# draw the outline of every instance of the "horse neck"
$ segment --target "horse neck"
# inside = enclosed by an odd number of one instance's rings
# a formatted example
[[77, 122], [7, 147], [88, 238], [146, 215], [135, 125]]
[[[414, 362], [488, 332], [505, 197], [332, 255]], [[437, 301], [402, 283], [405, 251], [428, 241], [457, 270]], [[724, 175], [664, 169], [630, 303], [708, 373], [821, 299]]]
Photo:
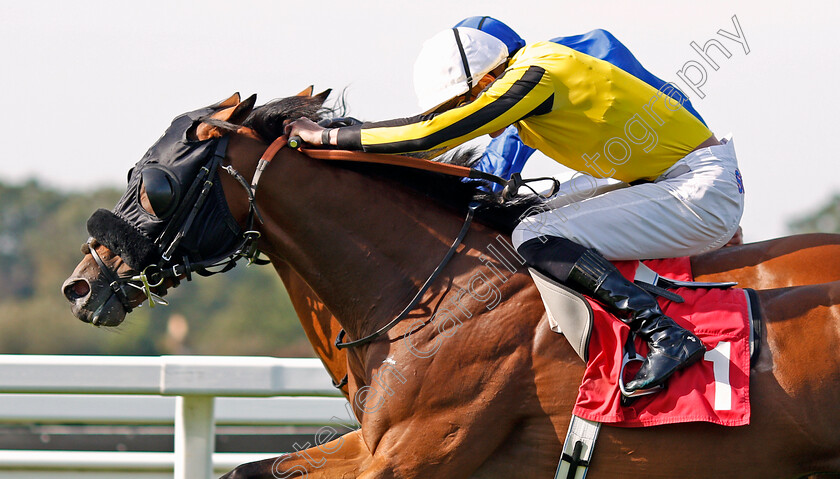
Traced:
[[[260, 228], [263, 235], [261, 247], [268, 253], [282, 258], [311, 288], [341, 323], [351, 337], [358, 338], [376, 329], [400, 312], [434, 268], [461, 227], [462, 219], [452, 212], [417, 193], [353, 171], [331, 166], [290, 149], [282, 149], [264, 173], [257, 194], [257, 203], [265, 222]], [[254, 156], [243, 164], [234, 160], [234, 165], [248, 175], [253, 172]]]
[[347, 372], [345, 353], [331, 345], [341, 328], [332, 314], [301, 277], [287, 264], [278, 258], [272, 258], [272, 263], [285, 286], [288, 294], [304, 331], [314, 350], [326, 367], [335, 382], [340, 382]]

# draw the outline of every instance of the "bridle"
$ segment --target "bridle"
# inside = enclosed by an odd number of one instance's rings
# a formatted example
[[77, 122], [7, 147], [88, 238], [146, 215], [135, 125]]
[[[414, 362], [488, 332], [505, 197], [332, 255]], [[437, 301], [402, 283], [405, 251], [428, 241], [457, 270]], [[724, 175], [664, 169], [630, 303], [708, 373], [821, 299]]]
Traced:
[[[221, 166], [226, 154], [229, 138], [226, 134], [219, 139], [211, 158], [200, 169], [185, 195], [185, 201], [180, 204], [161, 235], [155, 243], [162, 251], [160, 264], [147, 265], [138, 275], [122, 276], [106, 264], [96, 250], [93, 237], [87, 241], [86, 246], [109, 284], [110, 294], [116, 297], [128, 314], [133, 310], [128, 294], [133, 290], [142, 292], [148, 300], [150, 307], [160, 304], [169, 304], [159, 295], [151, 290], [160, 286], [167, 280], [171, 280], [174, 288], [178, 286], [181, 278], [191, 281], [193, 272], [202, 276], [209, 276], [230, 271], [240, 259], [247, 259], [249, 264], [269, 264], [268, 260], [260, 258], [257, 242], [261, 234], [254, 229], [255, 222], [261, 219], [255, 200], [256, 182], [251, 185], [230, 165]], [[186, 255], [173, 261], [173, 256], [182, 240], [189, 234], [195, 218], [207, 199], [214, 184], [214, 173], [220, 168], [233, 176], [247, 191], [249, 202], [249, 210], [245, 229], [239, 241], [232, 249], [205, 260], [191, 262]], [[103, 309], [109, 299], [110, 295], [92, 315], [92, 323], [96, 325]], [[278, 147], [272, 154], [276, 154]]]
[[[85, 243], [88, 252], [93, 257], [106, 281], [107, 281], [111, 290], [111, 294], [115, 296], [122, 305], [127, 314], [133, 310], [128, 295], [128, 287], [134, 288], [143, 291], [143, 287], [134, 282], [134, 276], [129, 279], [122, 277], [107, 265], [96, 250], [96, 246], [92, 237]], [[103, 308], [108, 303], [105, 299], [92, 316], [92, 323], [97, 324]], [[150, 297], [157, 301], [158, 304], [169, 304], [158, 295], [149, 291]], [[153, 284], [149, 282], [145, 283], [149, 288], [158, 287], [162, 282]]]

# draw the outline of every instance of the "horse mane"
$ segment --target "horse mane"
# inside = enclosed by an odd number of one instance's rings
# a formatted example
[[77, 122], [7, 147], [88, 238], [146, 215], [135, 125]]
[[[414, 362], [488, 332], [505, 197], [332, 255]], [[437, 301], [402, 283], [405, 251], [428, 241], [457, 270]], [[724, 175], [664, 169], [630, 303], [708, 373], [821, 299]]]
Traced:
[[[472, 202], [477, 202], [476, 220], [505, 234], [510, 234], [523, 215], [532, 207], [541, 203], [542, 199], [536, 195], [519, 195], [501, 204], [499, 196], [480, 187], [487, 184], [479, 180], [463, 181], [459, 178], [443, 174], [390, 165], [347, 162], [336, 162], [334, 166], [353, 170], [363, 174], [402, 184], [438, 202], [463, 213]], [[267, 141], [272, 141], [283, 134], [284, 122], [305, 117], [317, 122], [343, 115], [346, 109], [341, 98], [338, 107], [331, 108], [323, 106], [323, 98], [317, 97], [296, 96], [274, 100], [253, 110], [242, 125], [253, 129]], [[428, 154], [414, 155], [459, 166], [472, 167], [482, 156], [475, 148], [460, 148], [438, 158], [430, 158]]]

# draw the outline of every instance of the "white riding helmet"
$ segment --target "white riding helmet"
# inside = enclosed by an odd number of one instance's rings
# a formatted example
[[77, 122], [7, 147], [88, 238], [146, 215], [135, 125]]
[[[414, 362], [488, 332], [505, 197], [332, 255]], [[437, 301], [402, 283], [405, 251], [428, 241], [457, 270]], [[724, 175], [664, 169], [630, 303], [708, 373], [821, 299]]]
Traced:
[[457, 27], [440, 32], [425, 42], [414, 66], [414, 84], [420, 108], [427, 113], [459, 95], [466, 93], [474, 87], [484, 75], [503, 63], [508, 57], [508, 49], [503, 42], [491, 35], [476, 29], [465, 27]]

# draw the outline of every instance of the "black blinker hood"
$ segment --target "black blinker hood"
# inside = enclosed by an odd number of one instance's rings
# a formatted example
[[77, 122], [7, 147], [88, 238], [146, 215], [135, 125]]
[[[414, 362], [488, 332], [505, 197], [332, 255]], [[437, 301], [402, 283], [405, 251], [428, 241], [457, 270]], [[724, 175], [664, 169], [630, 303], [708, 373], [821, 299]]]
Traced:
[[[101, 209], [96, 211], [87, 222], [87, 230], [92, 237], [118, 255], [133, 269], [139, 271], [151, 264], [163, 265], [162, 254], [169, 246], [195, 203], [203, 184], [193, 184], [202, 167], [210, 166], [219, 139], [196, 141], [188, 139], [188, 132], [203, 118], [213, 113], [217, 108], [212, 106], [178, 116], [163, 135], [131, 170], [126, 191], [112, 211]], [[219, 179], [217, 171], [211, 171], [209, 177], [213, 182], [210, 193], [172, 257], [172, 261], [178, 261], [183, 257], [194, 263], [228, 254], [240, 242], [241, 230], [229, 211]], [[140, 203], [141, 176], [143, 169], [152, 165], [166, 171], [173, 183], [179, 185], [181, 194], [173, 213], [163, 220], [145, 210]]]

